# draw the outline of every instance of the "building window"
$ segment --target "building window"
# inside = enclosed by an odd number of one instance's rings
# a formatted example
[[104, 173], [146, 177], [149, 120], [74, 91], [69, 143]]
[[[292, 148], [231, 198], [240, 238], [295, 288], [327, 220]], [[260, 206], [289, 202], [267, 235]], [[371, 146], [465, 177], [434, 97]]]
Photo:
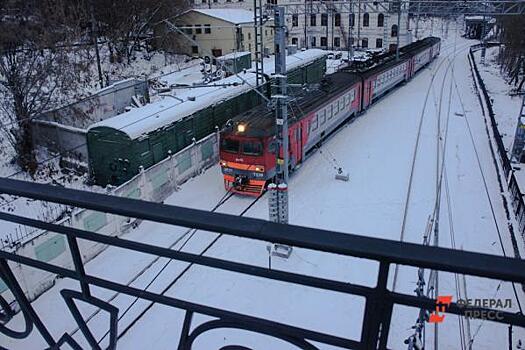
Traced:
[[391, 31], [391, 37], [397, 37], [398, 35], [398, 27], [395, 23], [393, 26], [392, 24]]
[[314, 36], [312, 37], [311, 38], [311, 45], [312, 47], [316, 47], [316, 37]]
[[362, 41], [362, 48], [368, 48], [368, 40], [367, 38], [363, 38]]
[[383, 40], [381, 38], [377, 38], [376, 41], [376, 48], [382, 48], [383, 44]]
[[355, 21], [355, 14], [353, 13], [351, 13], [349, 17], [349, 25], [352, 27], [354, 27]]
[[210, 34], [211, 32], [211, 25], [209, 24], [204, 24], [204, 33], [206, 34]]
[[369, 25], [369, 15], [368, 13], [364, 13], [363, 18], [363, 27], [368, 27]]
[[341, 26], [341, 16], [338, 12], [337, 14], [336, 12], [334, 20], [335, 24], [334, 25], [338, 27]]
[[351, 37], [349, 39], [349, 46], [353, 46], [354, 44], [354, 39], [355, 38]]
[[294, 38], [296, 37], [292, 38], [292, 45], [297, 45], [298, 43], [298, 38]]
[[198, 54], [198, 46], [192, 46], [192, 54]]
[[317, 18], [316, 14], [311, 14], [310, 17], [310, 26], [316, 26], [316, 18]]
[[399, 0], [395, 0], [390, 3], [390, 11], [394, 12], [395, 11], [400, 11], [401, 7], [401, 1]]
[[381, 12], [378, 16], [377, 25], [379, 27], [383, 27], [384, 25], [384, 16]]
[[292, 17], [292, 25], [293, 27], [297, 27], [298, 25], [298, 16], [297, 14], [293, 14]]
[[202, 30], [201, 25], [195, 25], [195, 34], [202, 34]]
[[338, 37], [334, 37], [334, 46], [336, 47], [340, 47], [340, 38]]
[[328, 26], [328, 14], [321, 14], [321, 26]]
[[325, 47], [329, 46], [327, 44], [327, 37], [321, 37], [320, 42], [321, 47]]
[[263, 35], [268, 36], [267, 29], [265, 29], [265, 34]]
[[184, 25], [185, 29], [186, 30], [184, 30], [186, 34], [191, 35], [193, 33], [192, 26], [193, 25]]
[[248, 32], [248, 40], [251, 40], [251, 32]]

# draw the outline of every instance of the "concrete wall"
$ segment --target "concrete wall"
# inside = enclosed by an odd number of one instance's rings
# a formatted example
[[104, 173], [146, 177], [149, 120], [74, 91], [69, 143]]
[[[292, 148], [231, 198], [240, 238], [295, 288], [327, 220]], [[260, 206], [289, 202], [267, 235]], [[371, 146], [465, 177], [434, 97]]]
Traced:
[[[174, 193], [179, 185], [218, 162], [218, 134], [214, 133], [144, 171], [143, 171], [127, 182], [111, 191], [111, 195], [158, 202], [162, 201]], [[73, 263], [67, 242], [67, 238], [63, 235], [47, 231], [41, 231], [29, 240], [20, 243], [17, 247], [12, 249], [16, 254], [46, 262], [66, 268], [73, 269]], [[111, 236], [123, 236], [131, 229], [135, 219], [90, 210], [78, 209], [70, 216], [57, 223], [88, 231], [95, 232]], [[14, 263], [10, 263], [11, 268], [29, 299], [33, 300], [56, 283], [57, 276], [42, 270], [38, 270]], [[106, 249], [106, 245], [78, 239], [78, 242], [84, 263], [89, 261]], [[10, 303], [14, 301], [13, 295], [0, 278], [0, 294]]]
[[147, 80], [127, 79], [113, 84], [105, 88], [100, 90], [93, 95], [89, 97], [66, 106], [51, 111], [47, 111], [38, 116], [37, 119], [47, 121], [56, 122], [68, 126], [85, 129], [91, 124], [108, 118], [124, 112], [125, 108], [132, 103], [132, 96], [136, 95], [143, 96], [149, 101], [148, 87]]
[[93, 123], [112, 117], [125, 111], [126, 107], [131, 105], [133, 96], [142, 96], [144, 102], [149, 101], [148, 84], [146, 80], [128, 79], [113, 84], [99, 91], [92, 96], [64, 107], [43, 113], [32, 121], [32, 136], [35, 147], [43, 147], [53, 153], [61, 153], [63, 162], [62, 166], [79, 170], [87, 171], [88, 154], [86, 137], [87, 127]]
[[56, 122], [37, 120], [32, 120], [32, 133], [33, 141], [36, 146], [44, 147], [49, 151], [53, 153], [60, 153], [64, 157], [84, 164], [87, 170], [88, 155], [86, 133], [87, 135], [87, 130], [64, 125]]

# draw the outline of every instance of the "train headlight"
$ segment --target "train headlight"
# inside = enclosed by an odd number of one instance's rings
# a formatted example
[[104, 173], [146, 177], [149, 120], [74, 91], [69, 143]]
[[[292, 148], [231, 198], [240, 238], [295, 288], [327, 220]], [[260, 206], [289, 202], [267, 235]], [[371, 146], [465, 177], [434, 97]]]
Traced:
[[264, 172], [264, 167], [262, 166], [256, 166], [255, 169], [256, 172]]
[[244, 124], [238, 124], [237, 126], [237, 130], [240, 134], [241, 133], [245, 132], [246, 128], [246, 125]]
[[220, 161], [220, 165], [224, 167], [228, 167], [227, 166], [228, 163], [225, 161]]

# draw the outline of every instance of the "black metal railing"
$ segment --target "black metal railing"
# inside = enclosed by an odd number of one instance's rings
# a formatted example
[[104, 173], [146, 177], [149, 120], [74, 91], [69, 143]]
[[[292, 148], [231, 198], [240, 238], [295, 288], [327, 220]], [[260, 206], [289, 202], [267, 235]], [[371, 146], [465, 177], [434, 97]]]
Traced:
[[[492, 103], [492, 99], [489, 94], [478, 68], [473, 53], [483, 48], [482, 43], [471, 47], [469, 51], [469, 59], [475, 78], [476, 87], [479, 87], [485, 104], [481, 100], [481, 96], [478, 94], [483, 113], [488, 119], [492, 133], [493, 139], [496, 145], [496, 150], [502, 169], [510, 196], [511, 203], [518, 226], [518, 231], [521, 237], [525, 239], [525, 203], [522, 192], [513, 170], [511, 161], [508, 154], [501, 135], [498, 129], [498, 125]], [[501, 46], [500, 43], [488, 43], [484, 46], [489, 47]], [[517, 243], [515, 238], [513, 238], [514, 250], [518, 252]], [[487, 112], [483, 106], [486, 106]]]
[[[119, 308], [93, 295], [93, 287], [99, 287], [185, 311], [178, 348], [189, 349], [197, 338], [207, 331], [228, 328], [246, 330], [274, 337], [304, 349], [317, 349], [313, 342], [349, 349], [386, 349], [394, 304], [430, 310], [436, 309], [436, 300], [390, 291], [387, 286], [388, 274], [393, 263], [520, 283], [525, 283], [525, 264], [522, 260], [360, 236], [291, 225], [278, 224], [262, 220], [209, 212], [38, 184], [9, 179], [0, 179], [0, 193], [24, 197], [172, 225], [181, 226], [330, 253], [373, 260], [379, 263], [377, 283], [371, 287], [256, 266], [164, 248], [129, 240], [124, 237], [117, 238], [72, 227], [53, 224], [8, 213], [0, 213], [0, 219], [58, 233], [66, 237], [74, 264], [73, 270], [7, 251], [0, 251], [0, 276], [14, 296], [22, 311], [26, 325], [23, 331], [11, 330], [6, 322], [13, 315], [6, 302], [0, 296], [0, 305], [4, 310], [4, 323], [0, 323], [0, 333], [12, 338], [26, 338], [34, 326], [52, 349], [66, 343], [77, 350], [81, 348], [70, 334], [65, 333], [57, 339], [52, 336], [46, 324], [54, 321], [42, 319], [25, 295], [11, 267], [13, 263], [25, 265], [77, 281], [81, 290], [60, 290], [64, 301], [90, 346], [96, 349], [100, 348], [74, 301], [82, 301], [110, 313], [109, 348], [113, 349], [117, 346]], [[360, 339], [349, 339], [188, 301], [131, 286], [89, 274], [85, 271], [77, 241], [79, 239], [205, 266], [272, 280], [364, 297], [366, 301]], [[525, 316], [500, 310], [494, 322], [525, 327]], [[479, 315], [487, 315], [490, 309], [459, 305], [453, 302], [445, 312], [460, 315], [474, 311]], [[199, 323], [192, 320], [195, 314], [210, 316], [213, 320]]]

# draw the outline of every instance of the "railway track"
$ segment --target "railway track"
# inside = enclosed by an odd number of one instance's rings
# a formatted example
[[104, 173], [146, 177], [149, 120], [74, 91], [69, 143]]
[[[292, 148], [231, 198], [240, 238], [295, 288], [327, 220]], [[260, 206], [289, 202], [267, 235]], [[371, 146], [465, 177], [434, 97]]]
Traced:
[[[155, 303], [151, 302], [146, 306], [138, 310], [134, 310], [138, 315], [134, 317], [130, 322], [126, 322], [126, 326], [117, 336], [118, 340], [122, 337], [152, 308]], [[195, 235], [199, 230], [193, 229], [189, 229], [177, 239], [173, 246], [180, 242], [183, 242], [176, 250], [181, 251], [186, 247], [190, 241], [196, 237]], [[194, 264], [190, 263], [184, 267], [182, 271], [173, 278], [167, 286], [165, 286], [159, 294], [163, 295], [173, 288], [180, 279], [185, 276]], [[187, 251], [202, 257], [219, 241], [223, 234], [217, 234], [199, 251]], [[170, 258], [148, 283], [144, 290], [146, 290], [157, 280], [163, 277], [167, 274], [168, 267], [172, 261]], [[119, 322], [135, 307], [139, 299], [135, 298], [118, 317]], [[211, 211], [216, 211], [233, 197], [233, 193], [228, 192], [215, 206]], [[250, 202], [238, 215], [243, 216], [256, 204], [263, 195], [260, 195]], [[109, 334], [109, 329], [98, 341], [99, 345]], [[152, 262], [146, 270], [150, 269], [154, 262]], [[117, 296], [108, 299], [109, 302]], [[140, 275], [144, 275], [144, 271], [141, 271]], [[138, 277], [133, 279], [135, 281]], [[95, 312], [98, 313], [100, 309]]]
[[[161, 258], [157, 256], [148, 263], [129, 280], [125, 285], [129, 286], [138, 281], [142, 276], [146, 275]], [[177, 244], [181, 242], [187, 237], [190, 237], [182, 243], [183, 244], [176, 250], [181, 251], [195, 233], [197, 230], [189, 228], [186, 231], [170, 244], [166, 247], [169, 249], [174, 249]], [[221, 197], [214, 207], [209, 211], [214, 212], [227, 202], [234, 194], [229, 192], [228, 192], [222, 197]], [[86, 323], [88, 324], [100, 313], [101, 309], [98, 308], [90, 314], [86, 319]], [[116, 299], [120, 294], [118, 291], [104, 302], [110, 303]], [[145, 291], [149, 288], [159, 275], [158, 275], [148, 283], [144, 289]], [[80, 330], [78, 327], [69, 333], [72, 337]], [[170, 258], [160, 271], [162, 272], [172, 260]], [[129, 311], [129, 306], [125, 309]], [[132, 305], [136, 302], [136, 298]]]
[[[455, 58], [459, 53], [468, 48], [471, 44], [463, 44], [458, 50], [449, 53], [440, 58], [441, 60], [432, 75], [431, 80], [427, 89], [424, 102], [421, 111], [418, 126], [416, 139], [411, 159], [410, 172], [404, 204], [401, 229], [399, 241], [403, 242], [405, 238], [406, 227], [407, 223], [413, 183], [417, 160], [423, 125], [430, 96], [435, 84], [436, 78], [444, 64], [448, 62], [448, 64], [444, 66], [446, 70], [442, 82], [441, 94], [440, 99], [442, 99], [443, 89], [448, 73]], [[399, 272], [399, 265], [395, 265], [394, 274], [392, 284], [392, 291], [396, 291]]]

